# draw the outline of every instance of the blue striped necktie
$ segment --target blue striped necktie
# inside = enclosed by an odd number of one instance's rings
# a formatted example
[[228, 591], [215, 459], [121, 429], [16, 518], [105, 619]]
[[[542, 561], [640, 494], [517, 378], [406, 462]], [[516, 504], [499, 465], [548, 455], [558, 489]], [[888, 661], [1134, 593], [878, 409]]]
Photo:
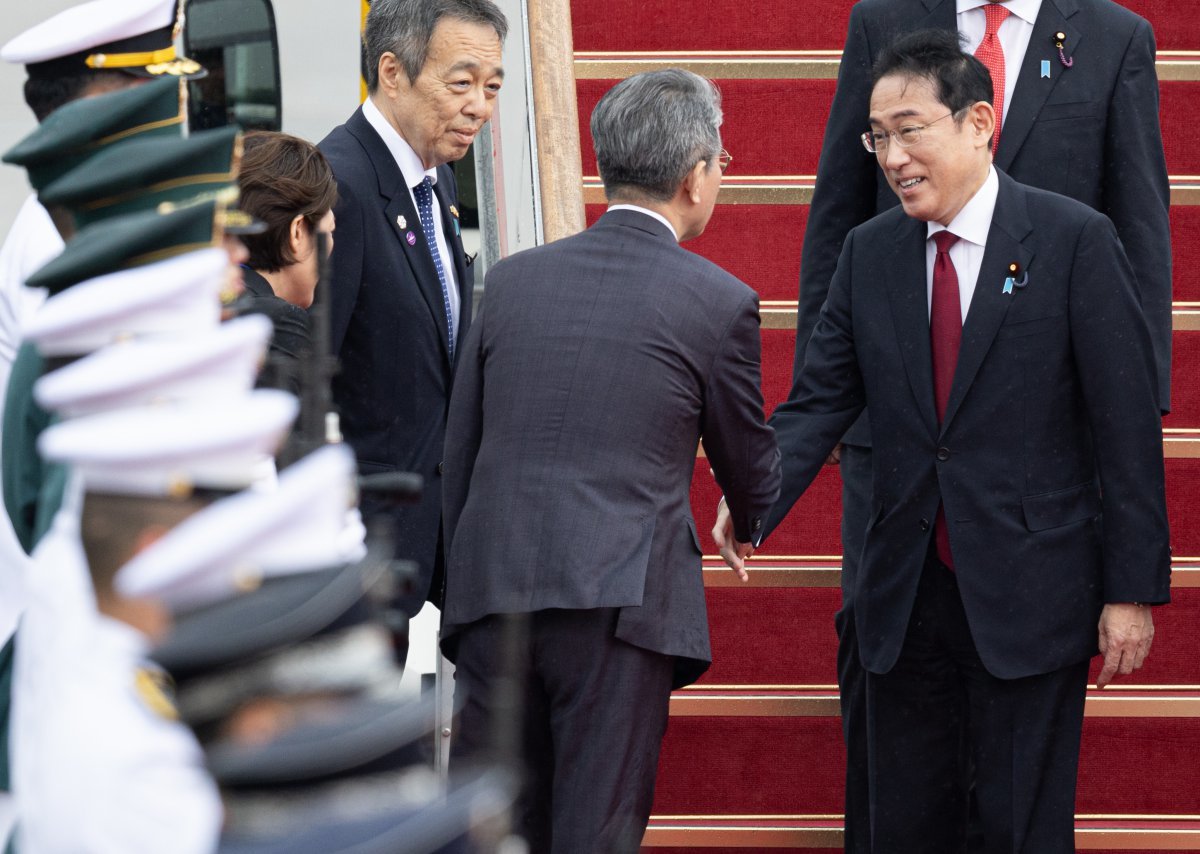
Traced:
[[426, 175], [421, 183], [413, 189], [425, 242], [433, 259], [441, 286], [448, 332], [449, 356], [453, 364], [455, 345], [455, 328], [446, 273], [437, 244], [432, 202], [432, 180]]

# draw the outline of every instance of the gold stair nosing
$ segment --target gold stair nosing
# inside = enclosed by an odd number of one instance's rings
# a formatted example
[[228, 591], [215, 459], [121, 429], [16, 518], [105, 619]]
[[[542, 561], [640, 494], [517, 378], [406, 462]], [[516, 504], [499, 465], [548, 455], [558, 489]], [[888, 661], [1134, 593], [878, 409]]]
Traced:
[[[840, 66], [841, 50], [811, 51], [674, 51], [652, 52], [608, 52], [576, 51], [574, 57], [574, 71], [576, 79], [620, 80], [639, 72], [669, 68], [682, 68], [708, 78], [733, 80], [754, 79], [836, 80]], [[1160, 81], [1191, 82], [1200, 81], [1200, 51], [1159, 51], [1156, 58], [1156, 72]]]
[[[839, 697], [836, 691], [790, 691], [750, 690], [735, 692], [722, 692], [700, 685], [673, 692], [670, 701], [670, 716], [674, 718], [689, 717], [840, 717]], [[1154, 691], [1154, 686], [1126, 685], [1124, 692], [1111, 689], [1089, 689], [1085, 704], [1085, 718], [1105, 718], [1200, 719], [1200, 686], [1189, 686], [1186, 694], [1179, 692], [1179, 685], [1170, 697], [1165, 690]]]
[[[704, 587], [710, 588], [840, 588], [840, 556], [818, 556], [813, 565], [794, 565], [814, 558], [799, 556], [755, 556], [747, 562], [749, 581], [743, 582], [715, 555], [705, 555], [703, 571]], [[1200, 558], [1174, 558], [1172, 562], [1171, 589], [1200, 588]]]
[[[808, 175], [794, 176], [730, 176], [723, 181], [717, 202], [724, 205], [783, 205], [802, 206], [811, 204], [816, 176]], [[1194, 176], [1169, 176], [1170, 188], [1170, 205], [1175, 206], [1200, 206], [1200, 181]], [[585, 204], [600, 205], [606, 202], [602, 184], [597, 176], [583, 176], [583, 196]]]
[[[714, 847], [744, 848], [841, 848], [843, 844], [842, 816], [656, 816], [652, 817], [641, 845], [650, 848], [673, 847], [695, 849]], [[1153, 816], [1119, 817], [1076, 815], [1075, 846], [1079, 851], [1095, 851], [1129, 849], [1168, 851], [1200, 851], [1200, 816]], [[1199, 822], [1195, 828], [1153, 826]], [[1148, 827], [1120, 826], [1120, 822], [1141, 823]]]
[[[774, 330], [795, 331], [798, 309], [796, 301], [784, 300], [763, 300], [760, 304], [760, 312], [761, 328]], [[1200, 331], [1200, 306], [1193, 302], [1179, 302], [1173, 304], [1172, 318], [1174, 331], [1181, 332]]]
[[[1195, 459], [1200, 458], [1200, 431], [1191, 431], [1187, 434], [1173, 435], [1164, 433], [1163, 440], [1163, 454], [1165, 459]], [[697, 458], [706, 458], [703, 447], [699, 446], [697, 452]]]

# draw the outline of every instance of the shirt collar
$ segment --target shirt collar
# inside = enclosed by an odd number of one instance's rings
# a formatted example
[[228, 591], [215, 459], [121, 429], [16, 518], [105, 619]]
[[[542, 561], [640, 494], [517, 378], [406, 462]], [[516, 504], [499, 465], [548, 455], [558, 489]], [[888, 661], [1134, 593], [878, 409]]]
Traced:
[[657, 220], [666, 226], [670, 231], [677, 244], [679, 240], [677, 232], [670, 222], [662, 215], [652, 210], [642, 207], [630, 204], [616, 204], [608, 207], [608, 211], [624, 210], [635, 211], [649, 216]]
[[364, 117], [381, 138], [393, 157], [404, 178], [407, 187], [413, 188], [419, 185], [425, 177], [429, 177], [433, 185], [437, 183], [437, 168], [425, 170], [420, 159], [412, 148], [387, 120], [369, 97], [362, 105]]
[[983, 184], [947, 227], [932, 221], [927, 223], [927, 239], [941, 231], [948, 230], [961, 239], [982, 246], [986, 245], [987, 236], [989, 232], [998, 195], [999, 183], [995, 168], [990, 165], [988, 175]]
[[[1011, 13], [1029, 24], [1035, 23], [1042, 0], [1007, 0], [1002, 4], [1007, 7]], [[989, 0], [956, 0], [957, 6], [956, 10], [958, 14], [989, 5]]]

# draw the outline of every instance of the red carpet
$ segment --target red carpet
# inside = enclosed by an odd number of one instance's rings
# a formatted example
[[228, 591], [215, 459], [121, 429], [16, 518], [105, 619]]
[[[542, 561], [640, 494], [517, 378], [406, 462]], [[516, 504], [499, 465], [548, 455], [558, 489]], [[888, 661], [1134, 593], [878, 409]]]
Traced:
[[[672, 717], [663, 746], [659, 767], [676, 771], [660, 775], [654, 809], [656, 815], [701, 814], [815, 814], [840, 813], [844, 783], [841, 775], [842, 751], [839, 718], [829, 717], [713, 717]], [[1200, 764], [1194, 760], [1200, 749], [1200, 727], [1191, 719], [1090, 717], [1085, 720], [1077, 801], [1077, 814], [1193, 815], [1200, 810]]]
[[[736, 51], [774, 50], [779, 51], [818, 50], [840, 50], [844, 42], [851, 0], [755, 0], [713, 0], [692, 6], [672, 0], [611, 0], [600, 2], [577, 0], [571, 5], [575, 51], [721, 50]], [[1200, 20], [1189, 0], [1127, 0], [1122, 4], [1153, 22], [1159, 50], [1197, 49], [1200, 44]]]
[[[836, 683], [836, 637], [833, 617], [840, 605], [840, 591], [835, 588], [768, 588], [736, 587], [709, 589], [708, 596], [714, 663], [701, 682], [710, 685], [776, 684], [781, 685], [831, 685]], [[1200, 588], [1174, 589], [1172, 606], [1155, 612], [1156, 636], [1151, 655], [1142, 669], [1120, 680], [1121, 685], [1173, 685], [1194, 683], [1200, 670], [1200, 648], [1194, 643], [1196, 615], [1200, 613]], [[1090, 679], [1093, 683], [1100, 667], [1100, 659], [1094, 660]]]
[[1174, 290], [1174, 300], [1186, 302], [1200, 302], [1200, 206], [1176, 206], [1170, 210], [1171, 219]]
[[[795, 302], [798, 298], [799, 273], [802, 239], [809, 211], [808, 205], [739, 205], [719, 204], [716, 208], [707, 228], [701, 236], [684, 244], [685, 248], [711, 260], [755, 289], [763, 300]], [[604, 205], [588, 205], [585, 209], [589, 226], [604, 213]]]
[[[727, 175], [811, 175], [816, 173], [825, 122], [836, 84], [831, 80], [718, 80], [722, 94], [724, 117], [722, 140], [735, 159]], [[1200, 149], [1191, 143], [1190, 100], [1194, 98], [1194, 83], [1168, 81], [1161, 83], [1161, 119], [1168, 169], [1171, 175], [1200, 173]], [[588, 129], [591, 113], [600, 98], [615, 81], [580, 80], [577, 84], [583, 170], [585, 175], [597, 175], [597, 169]]]
[[[727, 174], [731, 179], [738, 175], [784, 175], [815, 174], [825, 122], [835, 87], [834, 80], [716, 80], [721, 91], [724, 122], [721, 131], [723, 143], [734, 159]], [[600, 97], [613, 85], [615, 81], [595, 80], [579, 80], [577, 86], [581, 133], [581, 150], [584, 175], [596, 175], [598, 171], [588, 128], [591, 114]]]

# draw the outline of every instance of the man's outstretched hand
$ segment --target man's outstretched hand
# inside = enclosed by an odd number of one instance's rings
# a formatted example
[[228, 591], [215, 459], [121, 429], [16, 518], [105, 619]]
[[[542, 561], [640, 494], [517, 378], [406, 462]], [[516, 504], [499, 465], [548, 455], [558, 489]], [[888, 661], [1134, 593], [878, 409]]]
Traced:
[[751, 556], [755, 550], [752, 544], [737, 541], [734, 536], [731, 516], [724, 498], [719, 502], [717, 518], [713, 528], [712, 535], [719, 549], [720, 555], [731, 569], [736, 573], [740, 580], [744, 582], [748, 581], [748, 574], [745, 568], [745, 559]]

